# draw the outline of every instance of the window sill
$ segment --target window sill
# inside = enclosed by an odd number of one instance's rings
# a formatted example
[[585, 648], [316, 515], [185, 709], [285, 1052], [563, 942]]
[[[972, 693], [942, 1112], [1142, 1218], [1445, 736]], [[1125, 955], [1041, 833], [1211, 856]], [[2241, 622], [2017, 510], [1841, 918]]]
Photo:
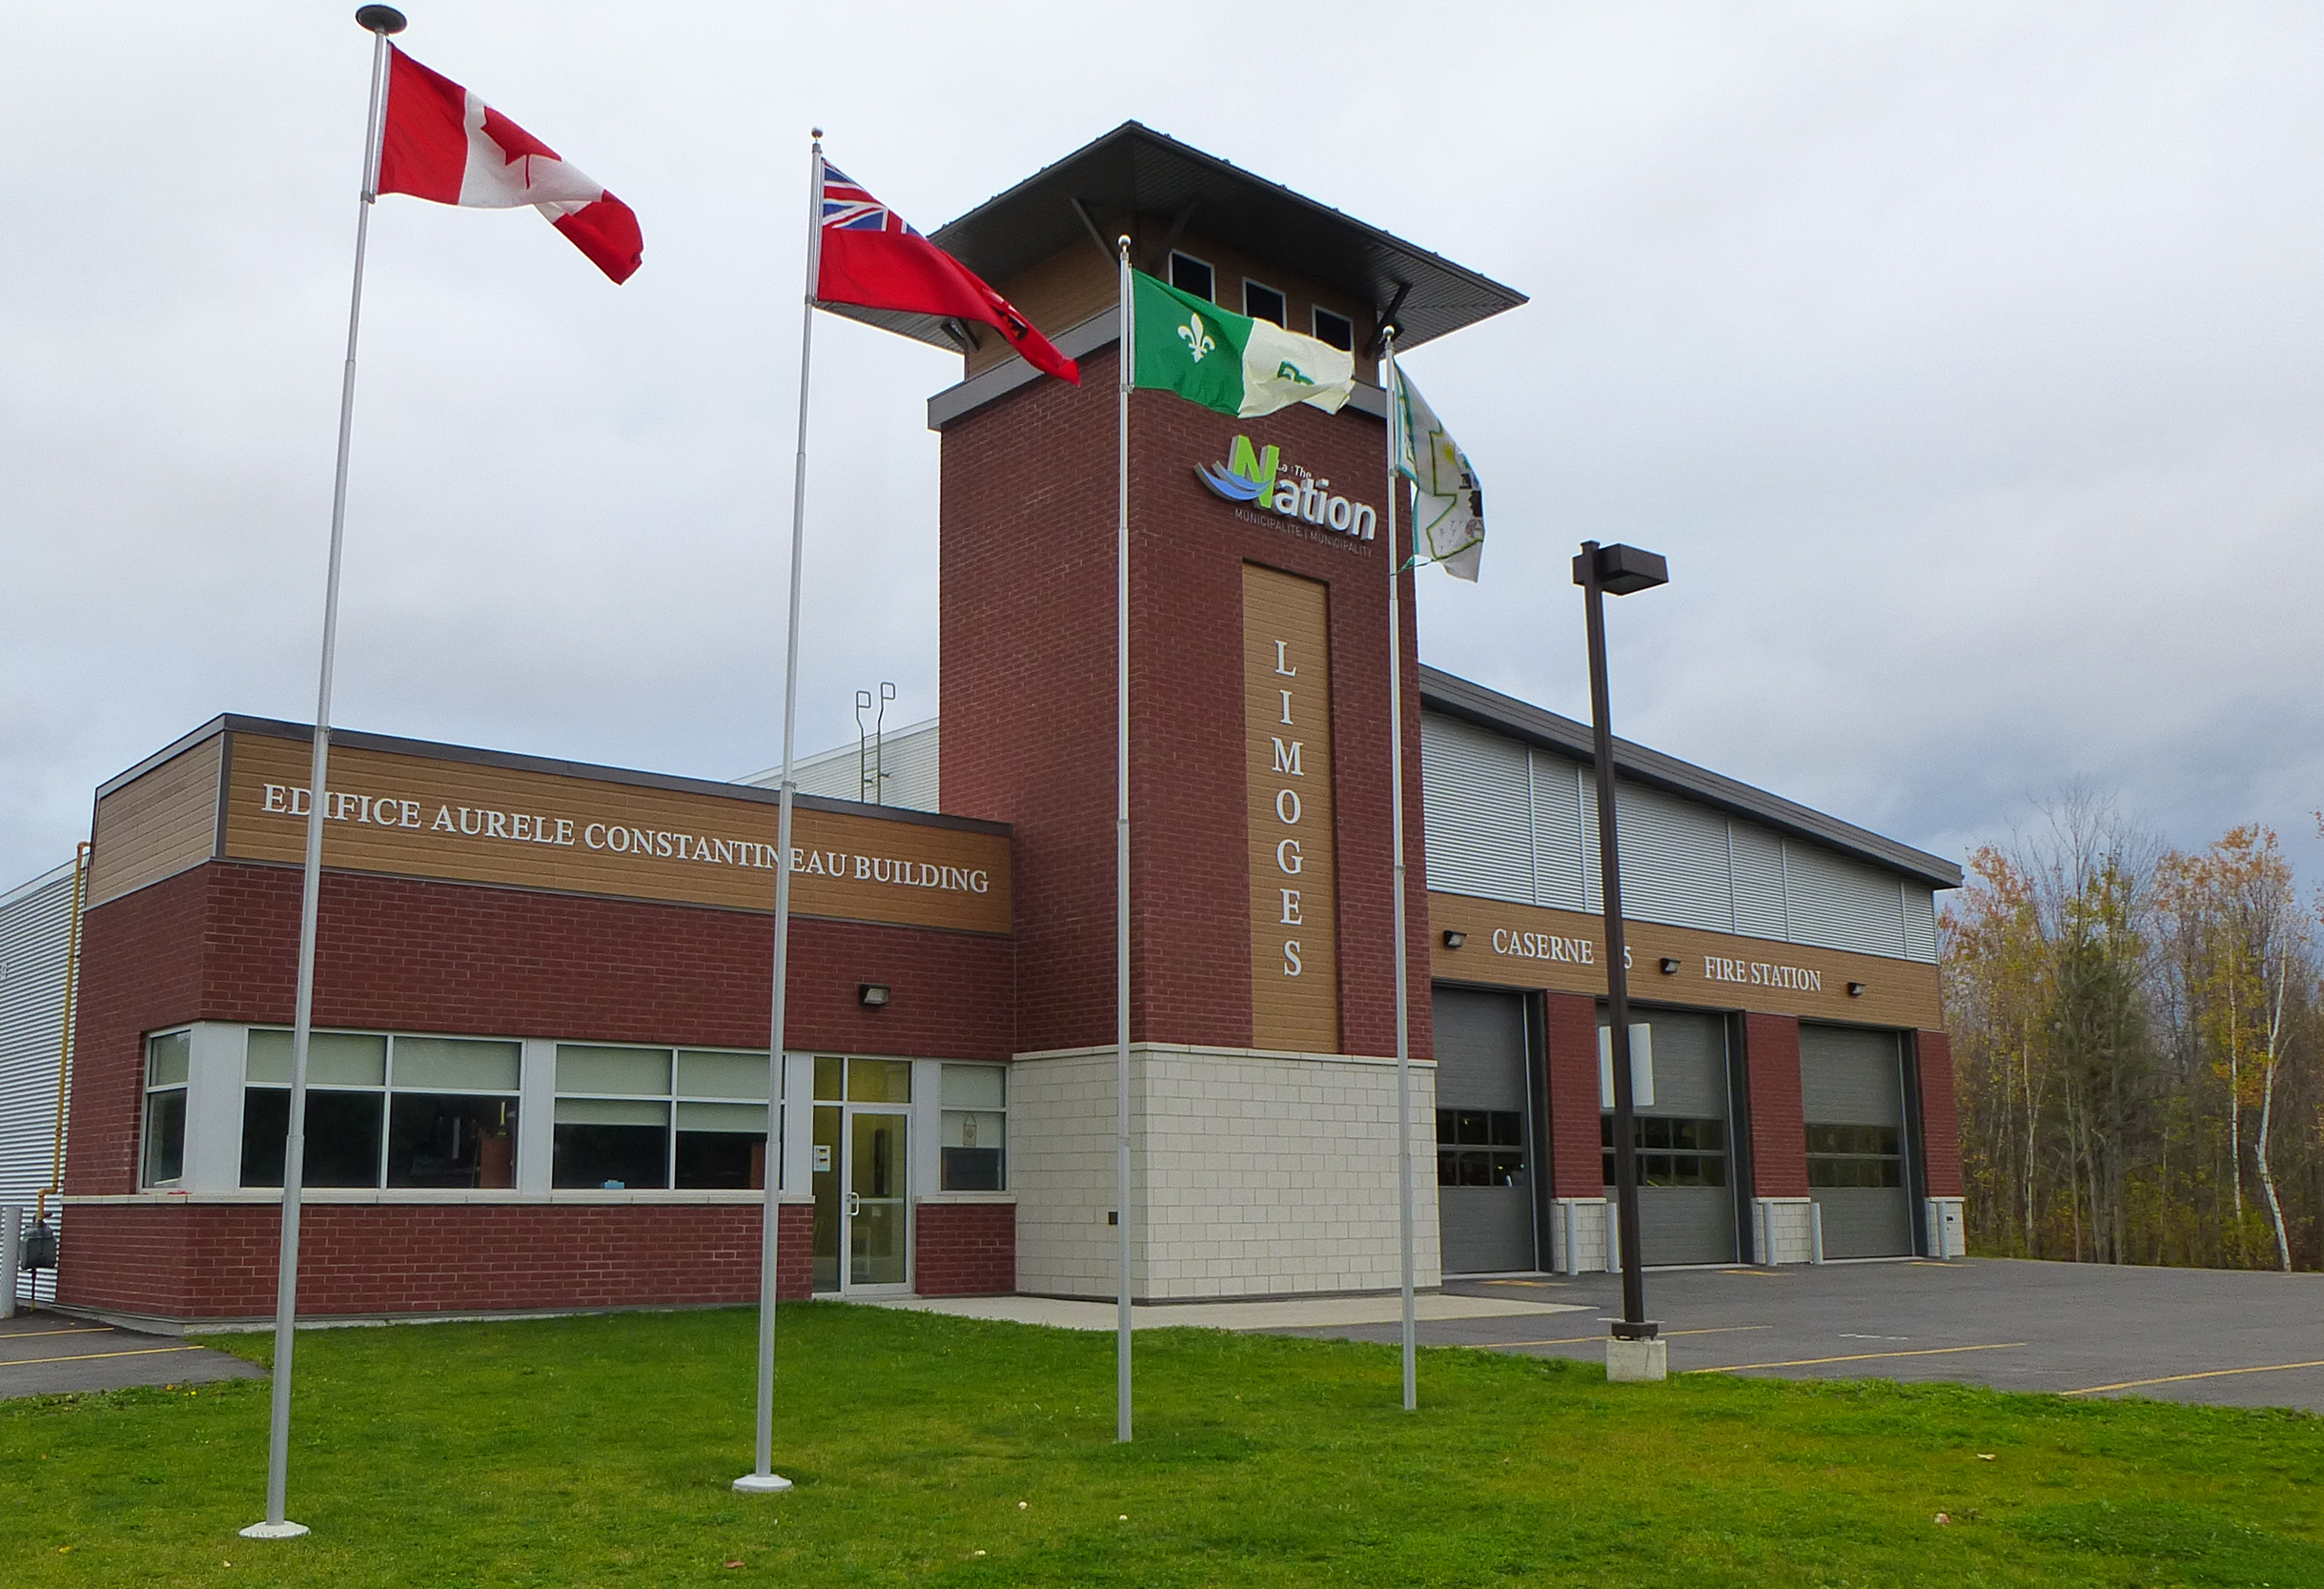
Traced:
[[[578, 1189], [533, 1192], [505, 1190], [478, 1191], [437, 1189], [307, 1189], [301, 1195], [301, 1206], [580, 1205], [584, 1206], [656, 1205], [666, 1206], [755, 1205], [764, 1201], [761, 1191], [634, 1190], [619, 1191]], [[199, 1192], [165, 1189], [126, 1194], [85, 1194], [63, 1197], [64, 1206], [156, 1206], [170, 1203], [279, 1206], [282, 1194], [275, 1189], [242, 1189]], [[778, 1200], [785, 1205], [811, 1205], [811, 1192], [781, 1192]]]
[[942, 1192], [919, 1194], [913, 1201], [926, 1205], [1014, 1205], [1019, 1197], [1012, 1192]]

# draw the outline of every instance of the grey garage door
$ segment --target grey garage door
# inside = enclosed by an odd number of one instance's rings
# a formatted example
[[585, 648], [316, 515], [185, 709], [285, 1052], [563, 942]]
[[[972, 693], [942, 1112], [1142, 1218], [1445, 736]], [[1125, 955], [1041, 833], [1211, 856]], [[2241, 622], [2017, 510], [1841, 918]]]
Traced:
[[[1649, 1266], [1733, 1262], [1738, 1255], [1729, 1119], [1725, 1022], [1717, 1016], [1654, 1010], [1638, 1017], [1652, 1029], [1654, 1105], [1635, 1110], [1636, 1140], [1639, 1153], [1641, 1240], [1642, 1259]], [[1601, 1113], [1601, 1139], [1607, 1196], [1613, 1196], [1612, 1115]]]
[[1825, 1255], [1831, 1258], [1907, 1255], [1912, 1250], [1909, 1195], [1904, 1163], [1904, 1109], [1902, 1050], [1897, 1033], [1803, 1024], [1800, 1032], [1803, 1101], [1810, 1193], [1821, 1209]]
[[1441, 1267], [1449, 1274], [1536, 1269], [1530, 1124], [1523, 1003], [1520, 995], [1439, 988], [1434, 994], [1438, 1203]]

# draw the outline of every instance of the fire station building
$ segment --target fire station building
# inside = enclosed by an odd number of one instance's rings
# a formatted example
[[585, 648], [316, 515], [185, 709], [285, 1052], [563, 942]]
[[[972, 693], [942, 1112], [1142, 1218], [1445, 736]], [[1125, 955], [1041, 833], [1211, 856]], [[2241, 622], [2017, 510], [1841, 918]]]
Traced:
[[[1131, 1222], [1134, 1294], [1159, 1300], [1393, 1290], [1398, 1272], [1386, 538], [1381, 396], [1236, 421], [1155, 392], [1133, 395], [1131, 432], [1133, 1207], [1116, 1208], [1114, 1168], [1115, 233], [1183, 289], [1353, 348], [1369, 374], [1387, 315], [1407, 349], [1518, 305], [1509, 288], [1132, 123], [1051, 166], [934, 234], [1082, 360], [1080, 388], [1035, 374], [989, 333], [948, 327], [963, 378], [928, 401], [941, 439], [939, 720], [909, 732], [910, 789], [866, 781], [853, 752], [816, 761], [796, 818], [788, 1038], [779, 1068], [766, 1056], [775, 790], [336, 731], [325, 831], [301, 1259], [301, 1314], [367, 1317], [743, 1302], [755, 1297], [764, 1178], [781, 1187], [783, 1294], [1113, 1294], [1115, 1219]], [[1633, 996], [1646, 1263], [1780, 1263], [1958, 1252], [1960, 1180], [1949, 1058], [1939, 1009], [1935, 892], [1960, 884], [1955, 865], [1641, 746], [1616, 750]], [[70, 1091], [60, 1305], [174, 1326], [264, 1317], [273, 1308], [306, 801], [307, 728], [224, 715], [107, 783], [96, 795]], [[1589, 732], [1583, 725], [1420, 664], [1409, 573], [1401, 591], [1415, 1176], [1423, 1285], [1443, 1275], [1608, 1268], [1611, 1137], [1600, 1031], [1604, 977]], [[1318, 519], [1222, 499], [1202, 480], [1244, 438], [1328, 507]]]

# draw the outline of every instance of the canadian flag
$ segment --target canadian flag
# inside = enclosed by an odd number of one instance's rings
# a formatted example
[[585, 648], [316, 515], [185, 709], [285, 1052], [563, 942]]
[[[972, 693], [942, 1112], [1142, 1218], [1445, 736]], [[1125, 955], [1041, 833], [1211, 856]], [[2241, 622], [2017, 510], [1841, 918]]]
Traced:
[[497, 209], [533, 204], [615, 283], [633, 275], [642, 260], [642, 235], [635, 213], [598, 183], [473, 93], [391, 47], [390, 80], [377, 189], [446, 204]]

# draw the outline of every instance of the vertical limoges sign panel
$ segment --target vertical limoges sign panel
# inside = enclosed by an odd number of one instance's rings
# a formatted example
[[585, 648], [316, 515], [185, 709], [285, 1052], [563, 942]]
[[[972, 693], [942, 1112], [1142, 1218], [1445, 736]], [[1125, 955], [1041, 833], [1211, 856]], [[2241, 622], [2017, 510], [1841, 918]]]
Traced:
[[1254, 1048], [1323, 1053], [1338, 1051], [1332, 739], [1326, 586], [1318, 582], [1246, 563], [1244, 572], [1247, 776], [1251, 886]]

